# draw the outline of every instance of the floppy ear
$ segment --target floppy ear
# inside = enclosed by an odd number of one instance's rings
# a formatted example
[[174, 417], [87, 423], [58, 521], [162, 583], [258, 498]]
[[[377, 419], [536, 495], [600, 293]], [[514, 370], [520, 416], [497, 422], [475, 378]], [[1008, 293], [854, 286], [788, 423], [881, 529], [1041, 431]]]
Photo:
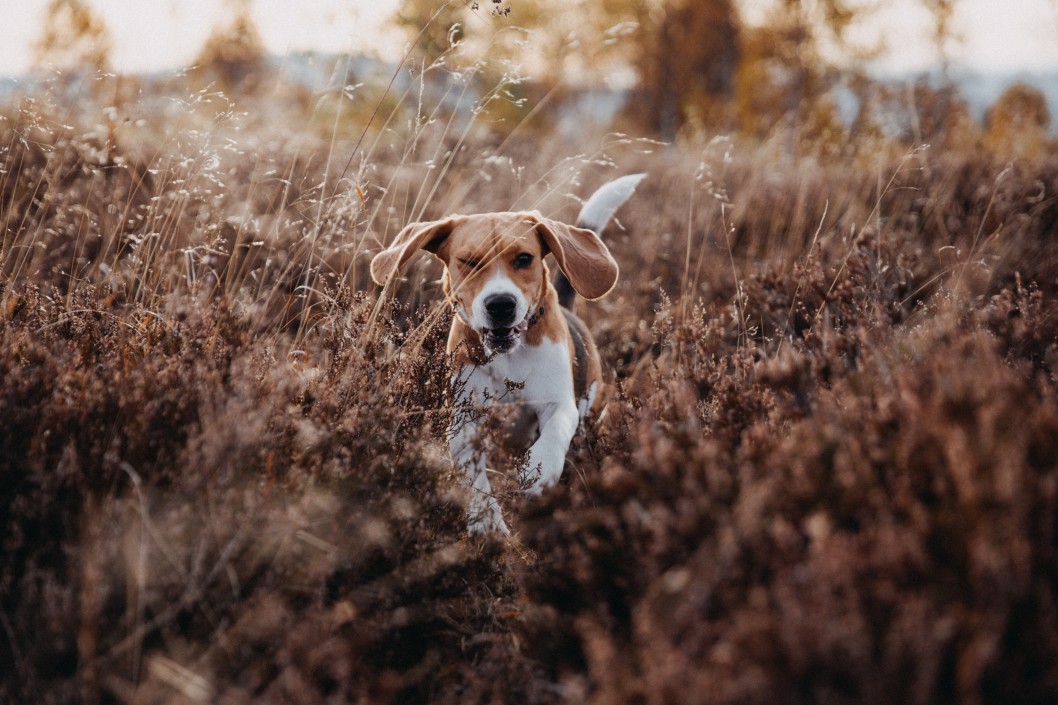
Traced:
[[537, 222], [536, 229], [545, 246], [554, 256], [559, 267], [578, 294], [587, 299], [597, 299], [607, 294], [616, 283], [618, 276], [618, 265], [595, 232], [549, 219], [535, 213], [528, 216]]
[[383, 285], [421, 248], [443, 258], [442, 250], [451, 232], [462, 216], [451, 216], [442, 220], [412, 223], [403, 228], [389, 247], [375, 255], [370, 264], [371, 275], [376, 284]]

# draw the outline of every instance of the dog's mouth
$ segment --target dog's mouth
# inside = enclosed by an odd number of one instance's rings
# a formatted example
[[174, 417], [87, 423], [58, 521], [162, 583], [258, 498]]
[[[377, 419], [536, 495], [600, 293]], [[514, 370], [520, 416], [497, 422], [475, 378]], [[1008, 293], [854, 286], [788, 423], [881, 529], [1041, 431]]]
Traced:
[[507, 352], [514, 348], [520, 341], [521, 337], [525, 333], [529, 326], [528, 321], [524, 320], [514, 327], [505, 327], [487, 328], [482, 331], [482, 336], [485, 346], [491, 351], [501, 353]]

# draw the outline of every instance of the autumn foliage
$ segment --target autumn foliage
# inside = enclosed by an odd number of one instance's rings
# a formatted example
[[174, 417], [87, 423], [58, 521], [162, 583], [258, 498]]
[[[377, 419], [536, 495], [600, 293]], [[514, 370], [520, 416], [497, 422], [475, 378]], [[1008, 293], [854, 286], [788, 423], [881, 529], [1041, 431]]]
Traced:
[[[458, 118], [433, 105], [425, 81], [368, 128], [367, 112], [291, 90], [226, 94], [173, 82], [141, 83], [142, 99], [113, 106], [40, 84], [0, 111], [0, 702], [105, 703], [1048, 703], [1058, 698], [1058, 251], [1058, 159], [1037, 94], [1015, 86], [983, 124], [948, 130], [938, 92], [915, 94], [917, 127], [949, 138], [926, 148], [912, 133], [844, 133], [776, 128], [714, 139], [688, 130], [671, 146], [607, 133], [575, 142]], [[444, 350], [451, 311], [442, 303], [437, 263], [418, 259], [401, 282], [382, 292], [367, 277], [368, 259], [409, 221], [457, 212], [535, 208], [561, 219], [575, 216], [580, 198], [605, 181], [638, 170], [649, 175], [605, 235], [623, 275], [607, 299], [579, 304], [614, 382], [606, 414], [582, 431], [568, 455], [564, 483], [536, 499], [502, 495], [513, 538], [467, 536], [464, 485], [445, 452], [450, 369]]]

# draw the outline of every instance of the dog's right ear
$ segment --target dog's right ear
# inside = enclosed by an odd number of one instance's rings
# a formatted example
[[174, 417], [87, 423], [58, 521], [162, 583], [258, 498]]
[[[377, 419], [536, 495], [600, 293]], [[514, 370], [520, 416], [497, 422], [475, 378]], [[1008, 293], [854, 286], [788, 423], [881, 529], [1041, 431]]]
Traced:
[[464, 216], [451, 216], [437, 221], [411, 223], [402, 230], [389, 247], [379, 253], [372, 259], [370, 267], [371, 275], [376, 284], [383, 285], [420, 249], [430, 252], [444, 260], [444, 250], [448, 237], [456, 225], [462, 220]]

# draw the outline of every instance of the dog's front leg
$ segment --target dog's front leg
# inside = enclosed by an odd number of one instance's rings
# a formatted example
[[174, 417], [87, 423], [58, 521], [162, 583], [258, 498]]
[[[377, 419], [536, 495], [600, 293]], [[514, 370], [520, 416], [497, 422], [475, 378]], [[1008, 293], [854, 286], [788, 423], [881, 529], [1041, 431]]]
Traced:
[[490, 531], [498, 531], [509, 535], [509, 530], [504, 521], [501, 509], [491, 489], [484, 453], [476, 442], [481, 416], [485, 411], [483, 398], [481, 407], [475, 405], [477, 395], [470, 389], [465, 388], [458, 392], [458, 399], [449, 431], [449, 451], [455, 466], [464, 472], [471, 494], [468, 510], [468, 530], [472, 533], [482, 533]]
[[537, 408], [540, 432], [539, 437], [529, 450], [526, 468], [531, 475], [539, 471], [539, 479], [527, 488], [527, 492], [532, 495], [537, 495], [545, 489], [557, 483], [563, 471], [565, 459], [570, 443], [579, 425], [579, 418], [577, 406], [571, 399], [569, 403], [554, 403], [544, 404]]
[[507, 535], [509, 531], [502, 516], [502, 512], [491, 488], [488, 478], [488, 471], [482, 451], [475, 447], [474, 439], [476, 436], [477, 422], [465, 421], [457, 428], [453, 427], [450, 431], [449, 449], [455, 465], [464, 471], [471, 493], [468, 511], [468, 528], [473, 534], [497, 530]]

